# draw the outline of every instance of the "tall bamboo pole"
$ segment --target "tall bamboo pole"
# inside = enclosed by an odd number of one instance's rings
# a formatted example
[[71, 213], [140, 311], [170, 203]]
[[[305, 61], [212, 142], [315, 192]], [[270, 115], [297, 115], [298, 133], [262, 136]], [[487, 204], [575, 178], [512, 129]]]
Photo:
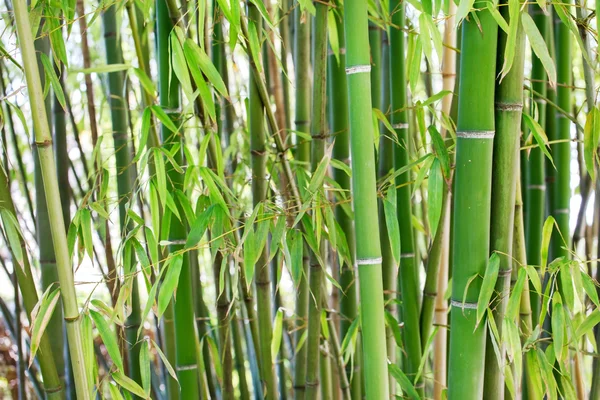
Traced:
[[494, 116], [494, 92], [496, 69], [497, 25], [491, 14], [486, 8], [484, 0], [474, 4], [478, 21], [472, 16], [462, 22], [462, 32], [458, 110], [453, 229], [453, 276], [450, 346], [449, 375], [449, 399], [481, 399], [483, 395], [483, 378], [486, 337], [485, 321], [476, 324], [476, 307], [482, 280], [478, 278], [466, 286], [473, 275], [484, 275], [489, 255], [491, 183], [493, 140], [495, 131]]
[[36, 57], [28, 9], [25, 0], [17, 0], [13, 2], [17, 32], [23, 60], [30, 60], [24, 66], [36, 138], [36, 143], [46, 195], [46, 199], [51, 229], [52, 240], [56, 256], [57, 266], [62, 295], [64, 316], [67, 327], [67, 333], [78, 398], [86, 400], [90, 398], [90, 387], [88, 383], [88, 375], [84, 367], [85, 363], [84, 358], [78, 307], [74, 284], [74, 279], [69, 254], [60, 200], [59, 190], [52, 146], [52, 137], [43, 97], [43, 91], [38, 70], [34, 61]]
[[[526, 165], [527, 183], [525, 188], [527, 208], [525, 226], [527, 253], [527, 262], [531, 265], [537, 266], [538, 271], [541, 261], [542, 228], [545, 217], [545, 194], [546, 187], [545, 183], [544, 156], [541, 148], [535, 147], [530, 150], [528, 161]], [[538, 121], [543, 128], [546, 124], [546, 99], [547, 76], [540, 59], [532, 53], [532, 85], [534, 101], [537, 109]], [[538, 5], [530, 5], [530, 12], [537, 27], [544, 39], [547, 35], [548, 25], [550, 18]], [[530, 293], [532, 314], [538, 316], [541, 303], [539, 295], [533, 289]]]
[[[419, 329], [419, 318], [420, 310], [418, 290], [418, 270], [416, 261], [412, 220], [411, 189], [409, 183], [411, 179], [411, 170], [396, 177], [397, 195], [397, 215], [400, 227], [401, 247], [401, 255], [399, 275], [399, 288], [402, 301], [402, 320], [404, 324], [403, 334], [405, 346], [404, 369], [409, 378], [414, 378], [420, 365], [421, 355], [421, 339]], [[399, 144], [394, 147], [394, 162], [396, 170], [405, 167], [409, 162], [409, 151], [410, 141], [407, 106], [407, 82], [405, 72], [405, 39], [404, 35], [405, 15], [405, 3], [397, 0], [392, 0], [389, 5], [392, 25], [389, 30], [390, 70], [391, 123], [398, 137]]]
[[[44, 389], [49, 400], [57, 399], [57, 400], [65, 398], [65, 391], [64, 380], [61, 381], [58, 370], [60, 364], [53, 354], [54, 349], [51, 342], [57, 338], [51, 337], [51, 332], [47, 329], [41, 339], [38, 352], [36, 356], [39, 362], [43, 380]], [[13, 264], [15, 268], [17, 280], [22, 296], [23, 303], [28, 319], [31, 323], [31, 316], [33, 311], [39, 300], [32, 272], [26, 252], [26, 245], [22, 237], [20, 239], [20, 244], [23, 250], [23, 265], [18, 265], [13, 256]], [[0, 207], [12, 215], [16, 221], [17, 216], [15, 210], [14, 204], [10, 195], [11, 192], [6, 172], [4, 168], [0, 165]], [[10, 224], [10, 221], [4, 220], [3, 224]]]
[[[192, 295], [191, 273], [189, 259], [189, 253], [180, 254], [183, 259], [177, 287], [177, 298], [174, 302], [174, 310], [176, 349], [176, 366], [179, 383], [179, 396], [183, 399], [199, 397], [199, 379], [197, 367], [196, 351], [190, 351], [190, 344], [196, 343], [195, 316]], [[179, 83], [171, 68], [170, 35], [174, 25], [174, 21], [164, 0], [158, 0], [156, 4], [157, 8], [157, 45], [160, 104], [177, 126], [180, 122], [180, 96]], [[172, 243], [169, 247], [169, 252], [173, 254], [183, 249], [185, 240], [187, 236], [187, 228], [184, 222], [172, 217], [170, 221], [168, 240]], [[177, 132], [172, 132], [163, 124], [162, 129], [163, 143], [167, 146], [182, 145], [182, 136]], [[168, 191], [182, 190], [184, 176], [173, 168], [167, 172], [172, 185]], [[172, 155], [175, 161], [181, 165], [183, 160], [183, 153], [181, 147], [178, 152]], [[176, 200], [180, 215], [184, 215], [181, 204]]]
[[[345, 72], [346, 58], [346, 52], [344, 31], [343, 8], [341, 2], [336, 2], [336, 7], [333, 12], [338, 34], [339, 48], [339, 55], [338, 59], [333, 52], [329, 55], [328, 69], [329, 71], [328, 82], [330, 89], [330, 100], [329, 104], [331, 133], [334, 137], [333, 158], [346, 164], [350, 164], [350, 145], [347, 88], [347, 80]], [[342, 338], [345, 336], [352, 322], [357, 317], [357, 288], [352, 264], [351, 266], [340, 259], [340, 284], [342, 288], [340, 292], [340, 334]], [[336, 219], [345, 235], [352, 261], [355, 261], [355, 234], [352, 218], [342, 206], [336, 206], [335, 211]], [[352, 377], [351, 384], [352, 398], [360, 398], [362, 393], [360, 351], [358, 350], [353, 372], [351, 362], [346, 365], [346, 374]], [[351, 188], [351, 179], [345, 172], [338, 169], [333, 169], [333, 177], [345, 194], [349, 196]]]
[[[525, 51], [525, 36], [520, 23], [520, 18], [516, 21], [510, 21], [511, 6], [502, 2], [501, 13], [508, 22], [518, 24], [515, 45], [508, 42], [508, 34], [501, 30], [498, 39], [498, 67], [497, 72], [501, 79], [496, 86], [496, 134], [494, 138], [492, 184], [492, 194], [490, 236], [490, 250], [498, 252], [500, 259], [499, 271], [495, 287], [496, 297], [490, 306], [501, 338], [504, 315], [510, 292], [510, 283], [513, 259], [512, 261], [516, 183], [520, 176], [518, 169], [521, 126], [521, 117], [523, 105], [523, 86]], [[486, 348], [486, 367], [484, 379], [484, 391], [490, 399], [504, 399], [504, 374], [499, 365], [503, 365], [504, 351], [500, 350], [501, 360], [499, 364], [490, 336], [488, 338]], [[506, 46], [515, 46], [511, 70], [502, 79], [502, 73]], [[501, 350], [504, 345], [500, 344]]]
[[[295, 119], [294, 123], [296, 131], [300, 132], [309, 133], [310, 129], [310, 94], [311, 90], [310, 67], [310, 15], [306, 12], [297, 7], [295, 13], [294, 52], [296, 89], [295, 94]], [[303, 262], [303, 272], [298, 283], [296, 307], [296, 314], [298, 325], [295, 335], [296, 346], [300, 341], [305, 330], [300, 328], [307, 323], [309, 298], [308, 277], [308, 252], [306, 252]], [[307, 350], [305, 345], [296, 354], [294, 381], [294, 392], [296, 400], [301, 400], [305, 399], [306, 381], [306, 364]], [[310, 160], [310, 143], [296, 134], [296, 149], [295, 158], [307, 168]]]
[[[327, 40], [328, 4], [319, 2], [315, 7], [313, 51], [314, 75], [312, 103], [311, 132], [311, 156], [312, 172], [316, 171], [325, 154], [325, 144], [328, 137], [326, 111], [327, 67]], [[317, 398], [319, 386], [319, 376], [320, 368], [327, 372], [327, 365], [320, 365], [321, 312], [323, 304], [322, 298], [323, 292], [323, 268], [317, 255], [311, 252], [310, 263], [309, 285], [310, 289], [308, 313], [307, 357], [306, 370], [306, 399]], [[320, 260], [326, 260], [326, 241], [322, 239], [320, 245]], [[321, 200], [321, 193], [317, 193], [317, 205]], [[319, 208], [314, 212], [320, 212]]]
[[356, 250], [360, 290], [361, 306], [360, 314], [363, 339], [365, 394], [367, 400], [386, 399], [390, 396], [386, 361], [383, 291], [381, 263], [381, 250], [379, 236], [376, 187], [376, 169], [373, 147], [372, 117], [370, 91], [370, 60], [368, 48], [368, 25], [367, 4], [366, 0], [350, 0], [345, 3], [344, 21], [345, 25], [345, 40], [347, 45], [346, 70], [348, 82], [348, 90], [352, 163], [352, 189], [355, 212], [356, 240]]
[[[256, 287], [258, 325], [260, 341], [259, 345], [261, 366], [260, 370], [266, 398], [271, 399], [278, 399], [276, 380], [271, 350], [271, 340], [273, 331], [270, 266], [268, 260], [268, 250], [266, 246], [261, 253], [257, 262], [254, 282]], [[268, 190], [266, 164], [267, 159], [266, 132], [264, 121], [264, 105], [258, 92], [256, 77], [252, 76], [250, 82], [249, 111], [250, 119], [249, 123], [252, 173], [252, 193], [253, 203], [255, 207], [266, 200], [267, 190]], [[260, 12], [256, 6], [248, 4], [248, 19], [255, 24], [260, 40], [261, 20]]]
[[[551, 243], [552, 258], [563, 257], [568, 258], [570, 249], [569, 218], [570, 194], [570, 166], [571, 154], [570, 131], [571, 121], [562, 113], [556, 113], [556, 134], [555, 139], [560, 141], [551, 145], [551, 149], [556, 167], [556, 178], [550, 195], [554, 200], [551, 205], [550, 213], [555, 218], [557, 226], [567, 243], [563, 243], [563, 239], [558, 233], [553, 235]], [[557, 99], [556, 103], [559, 108], [567, 112], [571, 110], [572, 72], [571, 67], [571, 33], [567, 25], [561, 22], [555, 11], [555, 40], [557, 75]], [[570, 0], [565, 3], [570, 4]]]
[[[122, 232], [122, 237], [126, 237], [130, 229], [127, 216], [127, 208], [131, 198], [132, 186], [131, 151], [128, 140], [128, 112], [124, 96], [124, 84], [122, 71], [108, 73], [109, 102], [111, 114], [112, 134], [114, 145], [117, 174], [117, 185], [119, 216], [119, 221]], [[138, 383], [142, 383], [141, 378], [139, 358], [140, 345], [138, 343], [137, 332], [141, 321], [138, 282], [136, 271], [125, 271], [126, 280], [132, 280], [131, 293], [131, 313], [127, 316], [125, 331], [128, 349], [127, 359], [129, 376]], [[118, 64], [123, 63], [119, 32], [116, 21], [117, 6], [111, 6], [103, 12], [104, 36], [106, 50], [107, 64]], [[123, 265], [127, 264], [124, 259]], [[129, 253], [123, 251], [124, 255]]]

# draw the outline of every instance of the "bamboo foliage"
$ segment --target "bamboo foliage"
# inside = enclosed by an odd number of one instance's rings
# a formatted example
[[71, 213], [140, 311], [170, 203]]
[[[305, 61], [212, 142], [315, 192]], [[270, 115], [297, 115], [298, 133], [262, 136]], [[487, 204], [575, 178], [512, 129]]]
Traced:
[[0, 289], [0, 311], [13, 349], [5, 360], [15, 377], [9, 381], [19, 398], [266, 399], [427, 399], [586, 398], [598, 395], [596, 343], [600, 326], [597, 254], [598, 203], [596, 197], [600, 116], [596, 103], [595, 8], [590, 4], [469, 1], [309, 2], [236, 1], [56, 3], [14, 0], [1, 20], [0, 53], [2, 171], [0, 175], [0, 266], [11, 283]]

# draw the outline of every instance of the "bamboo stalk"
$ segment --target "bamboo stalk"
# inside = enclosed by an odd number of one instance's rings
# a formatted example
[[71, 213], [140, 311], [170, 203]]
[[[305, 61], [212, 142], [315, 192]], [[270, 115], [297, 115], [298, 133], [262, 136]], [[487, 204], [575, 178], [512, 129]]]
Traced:
[[361, 321], [363, 341], [365, 388], [366, 400], [388, 399], [389, 388], [385, 349], [385, 331], [380, 239], [377, 215], [376, 168], [374, 157], [370, 89], [370, 62], [368, 48], [368, 27], [367, 2], [363, 0], [351, 0], [345, 3], [345, 40], [347, 45], [346, 68], [348, 83], [348, 98], [352, 162], [352, 189], [356, 229], [356, 250], [361, 299], [366, 300], [361, 303]]
[[468, 282], [475, 274], [483, 277], [489, 254], [492, 154], [495, 129], [493, 109], [497, 38], [497, 24], [483, 2], [475, 2], [477, 21], [472, 17], [462, 22], [462, 34], [458, 107], [453, 232], [453, 278], [450, 345], [449, 376], [449, 398], [481, 399], [483, 395], [483, 380], [486, 333], [485, 321], [477, 324], [476, 307], [482, 280], [477, 278], [467, 287]]
[[[65, 391], [64, 380], [61, 380], [58, 370], [59, 362], [54, 356], [51, 340], [51, 332], [47, 329], [41, 339], [37, 355], [43, 379], [44, 390], [49, 400], [56, 399], [63, 399], [65, 396]], [[32, 323], [31, 318], [32, 313], [39, 299], [32, 272], [26, 252], [26, 245], [23, 239], [20, 237], [20, 244], [23, 250], [23, 264], [21, 265], [13, 261], [15, 267], [16, 277], [22, 296], [23, 305], [30, 323]], [[6, 172], [3, 167], [0, 167], [0, 207], [8, 211], [16, 219], [17, 217], [13, 201], [10, 195], [11, 192]], [[8, 221], [2, 221], [5, 223], [13, 223]], [[57, 339], [53, 337], [52, 340]]]
[[[329, 56], [329, 75], [328, 80], [331, 100], [329, 104], [331, 133], [334, 137], [333, 158], [346, 164], [350, 164], [350, 145], [347, 90], [347, 80], [345, 72], [346, 54], [342, 5], [338, 0], [334, 13], [334, 18], [338, 34], [339, 48], [339, 58], [332, 53]], [[352, 322], [357, 317], [357, 289], [353, 267], [340, 260], [340, 277], [339, 281], [342, 288], [340, 292], [340, 336], [344, 338]], [[352, 218], [342, 206], [336, 206], [334, 211], [336, 219], [345, 235], [352, 261], [355, 262], [355, 233]], [[351, 385], [352, 398], [361, 398], [362, 388], [359, 349], [355, 363], [355, 370], [351, 371], [351, 363], [346, 364], [346, 372], [348, 376], [352, 376]], [[351, 178], [343, 171], [334, 168], [333, 177], [345, 194], [349, 196], [351, 188]]]
[[[490, 238], [490, 250], [497, 252], [500, 258], [499, 271], [495, 288], [496, 296], [490, 305], [501, 339], [504, 316], [510, 292], [510, 280], [512, 268], [512, 253], [516, 188], [517, 180], [521, 178], [518, 172], [518, 164], [523, 102], [523, 87], [525, 52], [525, 36], [519, 20], [511, 22], [518, 24], [512, 68], [496, 86], [496, 134], [494, 138]], [[499, 363], [491, 341], [492, 337], [488, 337], [486, 348], [486, 368], [484, 378], [484, 391], [490, 399], [504, 399], [504, 373], [500, 366], [504, 364], [503, 343], [500, 351], [501, 359]], [[508, 34], [500, 30], [498, 41], [498, 74], [502, 76], [502, 71], [506, 46], [513, 46], [508, 41]], [[506, 2], [500, 10], [506, 20], [510, 19], [509, 7]]]
[[[195, 351], [190, 351], [189, 347], [191, 343], [196, 343], [195, 317], [192, 294], [191, 274], [188, 251], [180, 255], [183, 259], [177, 287], [177, 301], [172, 300], [175, 324], [176, 356], [176, 369], [180, 387], [179, 392], [180, 398], [199, 398], [199, 384], [198, 365]], [[179, 83], [172, 71], [170, 59], [171, 55], [169, 41], [174, 19], [165, 1], [159, 0], [155, 3], [157, 7], [157, 38], [160, 105], [164, 108], [166, 113], [177, 125], [180, 121], [180, 96]], [[173, 254], [182, 250], [187, 236], [187, 228], [185, 223], [175, 218], [171, 218], [168, 236], [168, 240], [172, 243], [169, 247], [169, 252]], [[163, 143], [167, 146], [181, 145], [182, 141], [181, 135], [176, 132], [171, 132], [164, 124], [161, 131]], [[168, 177], [172, 185], [168, 191], [182, 190], [184, 176], [173, 168], [168, 171]], [[183, 161], [182, 149], [172, 155], [176, 162], [181, 165]], [[184, 215], [182, 205], [175, 199], [180, 215]]]
[[[414, 378], [419, 367], [422, 353], [419, 326], [418, 266], [416, 262], [412, 218], [411, 189], [409, 183], [411, 179], [411, 170], [396, 177], [397, 197], [397, 215], [400, 227], [401, 247], [401, 255], [399, 277], [400, 298], [402, 299], [402, 320], [404, 324], [403, 334], [405, 346], [403, 365], [405, 372], [409, 378]], [[399, 144], [394, 147], [394, 163], [396, 170], [405, 167], [409, 162], [409, 146], [410, 146], [407, 105], [407, 84], [405, 72], [405, 41], [403, 29], [405, 25], [404, 2], [394, 0], [389, 3], [392, 25], [389, 32], [391, 103], [392, 112], [390, 121], [397, 134]], [[422, 381], [415, 382], [422, 394]]]
[[[276, 379], [271, 351], [271, 342], [273, 330], [272, 316], [271, 281], [267, 250], [265, 246], [259, 257], [256, 267], [255, 282], [257, 297], [257, 308], [260, 358], [261, 364], [260, 370], [266, 398], [271, 399], [278, 399]], [[266, 136], [264, 122], [265, 106], [258, 92], [257, 78], [253, 76], [250, 82], [249, 110], [250, 116], [249, 126], [252, 169], [252, 197], [254, 207], [265, 201], [268, 188], [266, 177], [266, 163], [267, 159]], [[248, 4], [248, 19], [256, 24], [260, 42], [261, 18], [258, 7]]]
[[64, 225], [54, 161], [54, 153], [52, 147], [52, 139], [43, 97], [43, 91], [38, 70], [33, 62], [36, 58], [28, 9], [25, 0], [17, 0], [12, 3], [15, 10], [15, 20], [23, 59], [31, 62], [24, 62], [24, 67], [29, 95], [36, 138], [36, 144], [45, 190], [53, 245], [55, 251], [63, 304], [64, 317], [67, 327], [67, 333], [78, 398], [85, 400], [89, 398], [90, 392], [84, 358], [78, 307]]
[[[313, 77], [314, 75], [312, 102], [311, 129], [311, 160], [312, 172], [316, 171], [325, 154], [325, 144], [328, 136], [327, 132], [326, 103], [327, 75], [327, 19], [328, 4], [324, 3], [315, 4], [316, 12], [314, 20], [313, 60], [314, 66]], [[328, 363], [320, 363], [321, 323], [321, 315], [323, 304], [323, 270], [325, 266], [320, 263], [318, 255], [311, 251], [309, 281], [310, 291], [308, 309], [308, 325], [306, 375], [306, 399], [312, 399], [318, 397], [319, 383], [319, 373], [329, 380]], [[326, 243], [323, 237], [320, 243], [320, 260], [326, 260]], [[317, 193], [317, 205], [322, 200], [322, 195]], [[331, 388], [323, 387], [324, 392], [328, 392]], [[318, 208], [314, 212], [321, 212]]]
[[[526, 165], [527, 186], [525, 187], [526, 195], [526, 206], [527, 210], [525, 223], [526, 229], [527, 262], [531, 265], [535, 265], [539, 271], [541, 259], [542, 228], [545, 216], [545, 183], [544, 156], [540, 147], [533, 147], [530, 151], [528, 161]], [[547, 75], [539, 58], [532, 54], [532, 88], [534, 92], [534, 99], [538, 115], [538, 123], [542, 126], [546, 126], [546, 100], [542, 97], [546, 97]], [[530, 12], [537, 27], [543, 37], [547, 36], [549, 18], [539, 6], [531, 5]], [[539, 314], [541, 302], [538, 294], [534, 291], [530, 291], [532, 313], [535, 317]]]

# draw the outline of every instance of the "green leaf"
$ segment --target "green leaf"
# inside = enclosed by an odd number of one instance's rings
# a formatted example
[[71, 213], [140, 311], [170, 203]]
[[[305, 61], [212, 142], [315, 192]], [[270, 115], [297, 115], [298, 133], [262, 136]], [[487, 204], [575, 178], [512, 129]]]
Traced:
[[408, 397], [414, 400], [420, 400], [420, 396], [414, 387], [412, 383], [400, 368], [396, 364], [388, 363], [388, 370], [391, 375], [396, 381], [400, 386], [404, 392], [408, 395]]
[[542, 288], [541, 283], [540, 276], [538, 272], [533, 266], [529, 265], [524, 265], [523, 268], [525, 269], [529, 279], [533, 286], [535, 291], [539, 294], [543, 293], [542, 292]]
[[424, 52], [426, 57], [430, 64], [430, 65], [434, 65], [434, 60], [432, 55], [431, 34], [429, 25], [427, 22], [428, 15], [422, 12], [419, 17], [419, 21], [420, 35], [419, 35]]
[[142, 347], [140, 348], [139, 361], [141, 377], [142, 385], [147, 398], [150, 396], [151, 388], [151, 371], [150, 369], [151, 363], [149, 351], [148, 344], [145, 340], [138, 344]]
[[201, 98], [204, 107], [213, 121], [216, 119], [216, 110], [213, 97], [199, 66], [200, 64], [199, 53], [200, 49], [189, 37], [184, 43], [184, 52], [189, 70], [195, 83]]
[[596, 181], [595, 174], [595, 163], [594, 161], [598, 159], [597, 149], [600, 141], [600, 112], [597, 107], [593, 107], [591, 111], [587, 114], [584, 130], [584, 158], [586, 169], [592, 180], [594, 183]]
[[118, 72], [128, 70], [131, 68], [131, 64], [104, 64], [106, 65], [101, 65], [89, 68], [81, 69], [74, 68], [67, 71], [70, 73], [76, 74], [78, 73], [87, 74], [91, 74], [93, 73], [100, 74]]
[[6, 235], [13, 259], [13, 262], [17, 264], [21, 269], [24, 275], [26, 276], [26, 272], [24, 268], [25, 264], [24, 263], [26, 255], [23, 251], [24, 247], [21, 246], [23, 238], [19, 223], [12, 212], [5, 208], [0, 208], [0, 215], [2, 219], [5, 235]]
[[519, 20], [520, 4], [519, 0], [508, 0], [509, 13], [510, 19], [509, 30], [507, 36], [507, 40], [504, 53], [502, 69], [500, 73], [500, 82], [508, 74], [512, 66], [517, 46], [517, 38], [519, 27]]
[[591, 277], [583, 269], [579, 271], [581, 277], [582, 285], [585, 292], [596, 307], [600, 308], [600, 302], [599, 300], [596, 286]]
[[119, 349], [116, 336], [111, 330], [110, 325], [107, 323], [102, 314], [93, 310], [89, 310], [89, 313], [94, 322], [107, 351], [118, 371], [123, 371], [124, 369], [123, 363]]
[[109, 391], [113, 400], [124, 400], [124, 399], [119, 390], [119, 388], [116, 384], [111, 381], [112, 382], [108, 382]]
[[500, 261], [497, 253], [493, 253], [490, 258], [485, 273], [477, 304], [477, 324], [479, 324], [484, 315], [494, 291], [495, 286], [499, 271], [499, 267]]
[[508, 24], [504, 18], [498, 10], [496, 4], [493, 2], [486, 2], [486, 6], [488, 10], [497, 23], [500, 28], [507, 34], [509, 33], [509, 28]]
[[89, 257], [93, 260], [94, 256], [93, 250], [92, 227], [91, 214], [88, 209], [82, 209], [80, 215], [80, 224], [81, 222], [80, 229], [81, 229], [85, 247]]
[[385, 200], [383, 201], [384, 209], [385, 221], [393, 257], [397, 265], [400, 264], [401, 256], [401, 239], [396, 207], [397, 202], [396, 197], [397, 196], [396, 187], [393, 185], [388, 188]]
[[553, 228], [555, 224], [555, 220], [552, 216], [548, 216], [543, 226], [542, 232], [541, 255], [541, 267], [542, 269], [541, 274], [543, 277], [547, 265], [549, 246]]
[[538, 29], [535, 23], [531, 17], [526, 11], [521, 14], [521, 20], [524, 31], [531, 46], [533, 51], [541, 62], [548, 76], [549, 81], [552, 87], [556, 85], [557, 75], [555, 64], [548, 50], [547, 44]]
[[[162, 283], [158, 297], [158, 316], [160, 319], [171, 300], [175, 298], [175, 295], [183, 262], [183, 256], [179, 254], [172, 258], [172, 260], [169, 265], [163, 282]], [[163, 267], [167, 269], [167, 266]]]
[[178, 129], [177, 127], [169, 116], [163, 109], [163, 108], [157, 105], [152, 105], [151, 109], [153, 113], [166, 128], [173, 133], [177, 133]]
[[600, 310], [596, 309], [586, 317], [584, 321], [579, 325], [576, 331], [576, 337], [579, 341], [581, 337], [592, 332], [593, 328], [600, 322]]
[[277, 311], [273, 325], [273, 332], [271, 344], [271, 352], [273, 359], [276, 359], [279, 352], [280, 347], [282, 339], [283, 325], [283, 312], [280, 307]]
[[31, 319], [32, 323], [31, 332], [31, 356], [29, 362], [29, 367], [31, 367], [43, 336], [46, 328], [52, 317], [55, 308], [60, 298], [60, 288], [54, 288], [54, 285], [50, 285], [46, 290], [42, 297], [32, 312]]
[[[153, 82], [143, 70], [139, 68], [132, 68], [131, 71], [138, 79], [143, 89], [153, 98], [155, 97], [156, 89]], [[110, 65], [116, 65], [115, 63]]]
[[174, 380], [178, 381], [177, 375], [167, 358], [158, 345], [152, 340], [151, 339], [152, 345], [153, 349], [154, 348], [161, 359], [161, 360], [165, 366], [169, 374]]
[[175, 27], [173, 31], [171, 31], [170, 37], [171, 59], [171, 65], [172, 69], [179, 81], [183, 91], [190, 103], [194, 102], [197, 96], [193, 89], [188, 69], [188, 64], [186, 60], [182, 46], [177, 33], [178, 27]]
[[303, 244], [302, 235], [300, 231], [296, 229], [291, 229], [287, 234], [287, 243], [290, 250], [291, 260], [291, 275], [295, 284], [299, 285], [303, 270]]
[[551, 161], [551, 162], [554, 167], [554, 162], [552, 156], [548, 150], [547, 146], [549, 146], [548, 141], [546, 134], [540, 124], [527, 114], [523, 112], [523, 118], [529, 127], [537, 142], [539, 147], [547, 158]]
[[521, 297], [526, 281], [527, 274], [525, 269], [520, 268], [518, 274], [517, 281], [510, 295], [506, 311], [506, 318], [509, 318], [514, 321], [516, 320], [519, 314], [520, 305], [521, 301]]
[[561, 361], [563, 357], [563, 347], [565, 344], [565, 318], [564, 311], [560, 294], [558, 292], [554, 292], [552, 299], [552, 317], [551, 321], [552, 331], [552, 335], [554, 347], [554, 353], [557, 360]]
[[474, 1], [476, 0], [462, 0], [460, 1], [459, 2], [458, 7], [456, 15], [457, 26], [462, 23], [463, 19], [466, 17], [473, 7]]
[[184, 249], [189, 249], [195, 247], [200, 241], [204, 235], [208, 226], [209, 226], [211, 217], [212, 216], [213, 206], [211, 206], [204, 211], [197, 217], [192, 226], [188, 235]]
[[396, 345], [400, 348], [402, 348], [402, 333], [400, 329], [400, 326], [397, 320], [389, 311], [385, 310], [385, 318], [386, 326], [388, 326], [392, 332]]
[[430, 168], [429, 174], [427, 198], [428, 202], [429, 222], [430, 226], [431, 236], [435, 238], [441, 217], [443, 202], [445, 181], [443, 176], [441, 163], [437, 157]]
[[144, 390], [136, 382], [119, 371], [120, 372], [112, 373], [112, 377], [118, 385], [127, 390], [133, 394], [140, 397], [144, 399], [150, 398], [146, 394]]
[[[339, 58], [340, 50], [338, 33], [335, 13], [335, 9], [328, 9], [328, 19], [327, 23], [329, 44], [332, 52], [336, 59], [336, 61], [339, 65]], [[344, 34], [344, 32], [341, 33]]]
[[45, 75], [49, 80], [52, 87], [55, 95], [64, 111], [66, 108], [66, 103], [65, 96], [63, 91], [62, 86], [54, 68], [50, 60], [47, 55], [42, 52], [40, 54], [40, 58], [42, 62], [45, 71]]

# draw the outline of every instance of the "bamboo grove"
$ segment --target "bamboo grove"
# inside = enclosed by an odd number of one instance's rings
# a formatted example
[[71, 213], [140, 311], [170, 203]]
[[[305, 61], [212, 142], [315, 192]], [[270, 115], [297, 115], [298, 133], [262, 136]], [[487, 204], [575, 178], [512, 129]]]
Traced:
[[598, 61], [597, 3], [579, 1], [463, 0], [191, 0], [4, 0], [0, 8], [0, 265], [0, 397], [19, 399], [266, 399], [270, 400], [493, 399], [600, 399], [600, 212], [599, 189], [600, 108], [596, 105]]

